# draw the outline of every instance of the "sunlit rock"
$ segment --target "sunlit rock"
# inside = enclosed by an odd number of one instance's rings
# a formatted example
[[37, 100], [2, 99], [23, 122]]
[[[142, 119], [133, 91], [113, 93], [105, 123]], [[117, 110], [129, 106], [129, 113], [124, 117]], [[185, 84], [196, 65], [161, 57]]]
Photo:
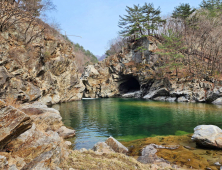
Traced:
[[198, 146], [209, 148], [218, 148], [222, 149], [222, 131], [219, 127], [212, 125], [200, 125], [194, 128], [194, 133], [192, 137], [192, 140], [195, 141]]
[[0, 149], [1, 151], [4, 147], [6, 145], [12, 140], [19, 136], [21, 134], [30, 129], [32, 125], [32, 121], [29, 116], [19, 110], [15, 108], [10, 106], [6, 106], [4, 102], [0, 100], [0, 141]]
[[122, 144], [112, 137], [110, 137], [104, 142], [109, 146], [111, 146], [109, 147], [115, 151], [115, 152], [122, 153], [126, 154], [128, 152], [128, 148], [127, 148], [124, 146]]

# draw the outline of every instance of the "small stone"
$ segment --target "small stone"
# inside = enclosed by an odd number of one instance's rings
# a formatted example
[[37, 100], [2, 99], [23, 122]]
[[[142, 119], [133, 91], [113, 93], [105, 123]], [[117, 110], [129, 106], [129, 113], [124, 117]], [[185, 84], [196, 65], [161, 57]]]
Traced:
[[73, 144], [69, 141], [65, 141], [65, 143], [67, 146], [71, 146]]
[[217, 162], [213, 165], [220, 166], [222, 165], [218, 162]]
[[189, 146], [184, 146], [184, 148], [191, 150], [195, 150], [196, 149]]
[[213, 170], [211, 168], [207, 167], [206, 170]]
[[8, 162], [5, 156], [1, 156], [0, 154], [0, 169], [6, 169], [6, 168], [8, 164]]
[[81, 148], [80, 151], [81, 153], [89, 151], [85, 148]]
[[17, 165], [11, 165], [8, 170], [18, 170], [16, 166]]
[[106, 153], [110, 153], [114, 152], [114, 150], [104, 142], [100, 142], [96, 143], [92, 149], [93, 151], [97, 152]]
[[73, 130], [69, 129], [64, 126], [62, 126], [58, 131], [59, 136], [65, 139], [75, 136], [75, 130]]

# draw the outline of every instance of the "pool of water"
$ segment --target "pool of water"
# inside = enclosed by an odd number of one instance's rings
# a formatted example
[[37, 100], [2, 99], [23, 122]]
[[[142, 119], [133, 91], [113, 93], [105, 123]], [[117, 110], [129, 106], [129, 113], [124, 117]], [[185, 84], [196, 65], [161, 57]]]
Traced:
[[63, 118], [63, 121], [66, 126], [74, 128], [76, 131], [76, 137], [71, 140], [75, 149], [85, 148], [89, 149], [93, 147], [94, 144], [100, 141], [104, 141], [107, 137], [112, 136], [119, 140], [129, 141], [136, 139], [159, 135], [179, 135], [185, 133], [193, 133], [193, 129], [198, 125], [205, 124], [213, 124], [222, 127], [222, 106], [210, 105], [211, 104], [189, 103], [181, 103], [157, 102], [144, 100], [111, 98], [109, 99], [101, 99], [77, 101], [53, 106], [53, 108], [59, 110]]

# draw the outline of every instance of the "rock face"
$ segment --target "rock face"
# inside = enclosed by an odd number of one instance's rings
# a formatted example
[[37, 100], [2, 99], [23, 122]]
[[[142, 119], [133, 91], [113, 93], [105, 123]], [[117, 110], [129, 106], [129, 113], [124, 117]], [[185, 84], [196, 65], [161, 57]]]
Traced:
[[11, 141], [17, 137], [24, 132], [31, 128], [32, 124], [32, 121], [29, 116], [19, 110], [14, 108], [10, 106], [6, 106], [3, 101], [0, 100], [0, 142], [0, 151], [3, 150], [6, 145]]
[[[87, 66], [81, 78], [86, 88], [83, 95], [88, 98], [102, 98], [111, 97], [140, 98], [151, 100], [173, 101], [184, 102], [203, 102], [221, 104], [222, 92], [222, 81], [218, 81], [208, 77], [203, 79], [191, 78], [188, 79], [184, 78], [176, 78], [172, 76], [171, 78], [159, 78], [157, 72], [161, 62], [162, 58], [154, 53], [157, 47], [160, 42], [156, 39], [152, 37], [148, 37], [148, 39], [144, 38], [130, 42], [127, 45], [120, 53], [108, 57], [102, 61], [94, 65]], [[138, 47], [142, 45], [146, 51], [138, 52]]]
[[192, 140], [196, 142], [198, 146], [209, 148], [217, 148], [222, 149], [222, 131], [219, 127], [212, 125], [200, 125], [196, 127], [195, 127], [194, 131], [194, 135], [192, 136]]
[[[7, 106], [3, 101], [0, 101], [0, 165], [1, 169], [39, 169], [43, 170], [50, 169], [58, 169], [60, 164], [68, 155], [67, 146], [68, 145], [64, 143], [63, 139], [57, 132], [58, 129], [64, 129], [63, 125], [61, 116], [57, 110], [53, 109], [39, 103], [31, 104], [33, 105], [27, 104], [22, 106], [18, 109], [11, 106]], [[70, 132], [66, 137], [71, 136]], [[64, 130], [69, 132], [74, 130]]]
[[[0, 56], [0, 84], [1, 88], [0, 93], [0, 98], [5, 99], [5, 98], [14, 99], [22, 102], [23, 103], [27, 102], [40, 101], [43, 103], [48, 105], [66, 101], [81, 100], [83, 92], [85, 88], [79, 78], [79, 74], [77, 68], [74, 50], [72, 44], [64, 39], [57, 32], [57, 36], [53, 35], [49, 32], [40, 36], [27, 46], [23, 42], [18, 40], [14, 34], [17, 34], [19, 28], [16, 28], [0, 34], [0, 40], [1, 38], [0, 47], [1, 51]], [[34, 29], [38, 29], [38, 25], [36, 25]]]

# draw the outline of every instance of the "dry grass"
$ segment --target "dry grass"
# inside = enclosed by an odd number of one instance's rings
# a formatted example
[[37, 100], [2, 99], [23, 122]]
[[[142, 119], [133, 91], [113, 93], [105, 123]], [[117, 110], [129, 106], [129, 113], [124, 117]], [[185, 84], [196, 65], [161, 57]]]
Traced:
[[72, 151], [67, 160], [62, 163], [60, 167], [65, 170], [71, 168], [81, 170], [85, 169], [86, 170], [134, 170], [134, 169], [141, 170], [147, 170], [151, 169], [151, 165], [148, 165], [142, 164], [138, 162], [133, 158], [122, 154], [114, 153], [105, 154], [105, 153], [101, 155], [96, 153], [92, 151], [89, 151], [82, 153], [78, 151]]

